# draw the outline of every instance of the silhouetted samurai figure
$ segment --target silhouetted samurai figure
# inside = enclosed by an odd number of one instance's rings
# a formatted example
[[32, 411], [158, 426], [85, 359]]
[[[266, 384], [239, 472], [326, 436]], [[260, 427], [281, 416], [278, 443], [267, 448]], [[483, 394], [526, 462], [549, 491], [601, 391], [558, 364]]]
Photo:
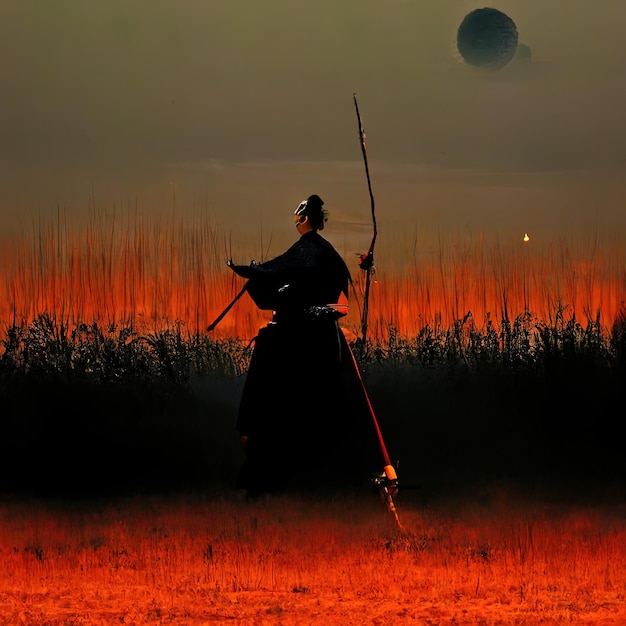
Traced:
[[356, 485], [372, 477], [380, 463], [375, 430], [367, 402], [344, 335], [337, 321], [343, 314], [329, 305], [338, 303], [342, 293], [347, 300], [351, 277], [346, 263], [330, 243], [319, 234], [328, 218], [320, 196], [313, 195], [298, 205], [294, 219], [300, 237], [287, 251], [271, 260], [244, 266], [228, 263], [235, 273], [248, 279], [248, 291], [259, 308], [273, 311], [272, 321], [258, 332], [240, 403], [236, 427], [245, 448], [246, 457], [236, 485], [252, 496], [266, 492], [324, 487], [342, 488]]

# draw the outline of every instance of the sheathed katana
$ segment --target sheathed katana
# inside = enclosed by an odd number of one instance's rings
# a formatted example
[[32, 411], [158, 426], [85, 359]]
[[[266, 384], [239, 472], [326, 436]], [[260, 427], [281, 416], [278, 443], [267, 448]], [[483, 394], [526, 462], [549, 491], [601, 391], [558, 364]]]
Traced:
[[212, 332], [222, 319], [227, 315], [230, 310], [235, 304], [243, 295], [248, 289], [249, 285], [249, 281], [247, 281], [242, 288], [235, 297], [211, 324], [207, 327], [206, 332]]

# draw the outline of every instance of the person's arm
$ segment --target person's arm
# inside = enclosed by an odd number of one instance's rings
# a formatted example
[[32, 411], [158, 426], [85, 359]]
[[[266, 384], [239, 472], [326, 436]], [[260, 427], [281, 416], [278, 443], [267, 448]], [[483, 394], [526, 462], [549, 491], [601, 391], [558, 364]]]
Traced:
[[227, 266], [238, 275], [242, 277], [247, 279], [252, 278], [253, 274], [254, 261], [252, 261], [250, 265], [238, 265], [233, 262], [231, 258], [227, 262]]
[[247, 279], [269, 277], [277, 276], [279, 272], [271, 267], [269, 267], [264, 264], [260, 264], [253, 261], [248, 265], [242, 265], [234, 264], [232, 260], [228, 260], [227, 265], [230, 269], [240, 276]]

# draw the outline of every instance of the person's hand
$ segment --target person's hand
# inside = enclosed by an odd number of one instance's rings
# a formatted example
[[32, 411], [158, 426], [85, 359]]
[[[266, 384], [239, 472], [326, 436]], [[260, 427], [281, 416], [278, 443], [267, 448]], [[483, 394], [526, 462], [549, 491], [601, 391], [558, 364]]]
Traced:
[[233, 271], [240, 276], [246, 278], [250, 278], [252, 275], [252, 265], [245, 266], [247, 265], [237, 265], [233, 263], [232, 259], [227, 260], [227, 266]]
[[248, 436], [246, 435], [241, 435], [240, 438], [241, 443], [243, 448], [246, 449], [246, 448], [248, 441]]

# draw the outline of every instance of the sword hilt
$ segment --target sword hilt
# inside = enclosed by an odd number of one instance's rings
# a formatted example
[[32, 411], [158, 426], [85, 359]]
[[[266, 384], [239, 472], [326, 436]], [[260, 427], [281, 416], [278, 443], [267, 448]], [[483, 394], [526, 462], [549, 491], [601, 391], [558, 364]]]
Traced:
[[379, 487], [383, 488], [387, 492], [392, 495], [398, 491], [398, 479], [396, 471], [393, 465], [389, 464], [384, 466], [382, 473], [373, 479], [373, 483]]

